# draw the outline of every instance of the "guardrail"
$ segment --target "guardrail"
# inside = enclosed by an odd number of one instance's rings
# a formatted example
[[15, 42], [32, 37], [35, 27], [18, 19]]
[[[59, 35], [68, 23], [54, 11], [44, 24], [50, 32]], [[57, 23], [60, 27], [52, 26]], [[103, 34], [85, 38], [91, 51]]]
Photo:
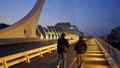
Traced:
[[109, 65], [110, 63], [111, 68], [120, 68], [120, 52], [116, 49], [101, 39], [97, 38], [93, 39], [95, 40], [98, 45], [99, 45], [103, 52], [105, 56], [108, 61]]
[[[31, 62], [30, 59], [31, 59], [38, 56], [41, 57], [43, 57], [43, 54], [47, 53], [51, 53], [53, 49], [54, 50], [57, 50], [57, 44], [54, 44], [47, 46], [34, 49], [22, 52], [15, 54], [3, 57], [0, 58], [0, 68], [7, 68], [14, 65], [18, 64], [22, 62], [30, 63]], [[70, 39], [69, 44], [72, 44], [76, 42], [78, 40], [71, 40]]]
[[4, 38], [0, 39], [0, 45], [8, 44], [12, 44], [17, 43], [27, 42], [40, 41], [40, 39], [38, 38]]

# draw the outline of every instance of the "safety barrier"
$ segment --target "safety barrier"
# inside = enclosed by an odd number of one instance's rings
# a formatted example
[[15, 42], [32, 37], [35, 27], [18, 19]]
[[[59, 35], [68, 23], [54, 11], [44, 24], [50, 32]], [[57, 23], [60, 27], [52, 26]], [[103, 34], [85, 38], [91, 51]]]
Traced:
[[98, 45], [99, 45], [103, 52], [105, 56], [108, 61], [108, 62], [111, 67], [112, 68], [120, 68], [120, 52], [109, 44], [104, 41], [103, 40], [98, 38], [94, 38], [94, 39]]
[[0, 45], [9, 44], [13, 44], [20, 43], [27, 42], [40, 41], [40, 39], [38, 38], [4, 38], [0, 39]]
[[[43, 54], [47, 53], [51, 53], [53, 49], [54, 50], [57, 50], [57, 44], [53, 44], [51, 45], [42, 47], [30, 50], [22, 52], [15, 54], [3, 57], [0, 58], [0, 68], [7, 68], [11, 66], [15, 65], [22, 62], [30, 63], [31, 61], [29, 60], [38, 56], [41, 57], [45, 56]], [[70, 40], [69, 43], [72, 44], [76, 42], [78, 40]]]

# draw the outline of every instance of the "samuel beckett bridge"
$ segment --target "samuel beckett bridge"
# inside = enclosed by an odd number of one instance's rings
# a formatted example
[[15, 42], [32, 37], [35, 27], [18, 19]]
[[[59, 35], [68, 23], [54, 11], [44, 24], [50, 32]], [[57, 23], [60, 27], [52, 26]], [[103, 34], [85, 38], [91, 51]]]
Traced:
[[[58, 61], [58, 55], [56, 51], [57, 49], [56, 45], [57, 47], [56, 41], [63, 32], [67, 33], [66, 34], [66, 38], [68, 39], [70, 46], [70, 47], [67, 54], [67, 68], [77, 68], [76, 55], [76, 54], [73, 48], [78, 39], [78, 34], [80, 34], [80, 32], [76, 33], [78, 31], [72, 30], [74, 31], [71, 31], [67, 29], [68, 31], [63, 30], [59, 22], [58, 26], [50, 26], [46, 29], [47, 28], [41, 28], [41, 26], [37, 26], [38, 20], [44, 4], [45, 0], [37, 0], [36, 4], [35, 5], [31, 11], [23, 18], [16, 23], [6, 28], [0, 30], [0, 68], [56, 68]], [[84, 38], [84, 40], [86, 43], [88, 47], [87, 51], [85, 54], [85, 60], [83, 66], [83, 68], [120, 68], [120, 52], [111, 46], [101, 39], [96, 37], [92, 37], [94, 38]]]

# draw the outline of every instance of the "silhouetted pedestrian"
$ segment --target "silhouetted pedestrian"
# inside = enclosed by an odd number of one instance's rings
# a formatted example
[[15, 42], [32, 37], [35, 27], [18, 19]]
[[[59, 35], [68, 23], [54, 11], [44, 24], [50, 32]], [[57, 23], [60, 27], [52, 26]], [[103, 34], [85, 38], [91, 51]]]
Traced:
[[84, 41], [82, 37], [79, 37], [79, 39], [77, 43], [75, 44], [74, 49], [76, 51], [77, 57], [77, 66], [78, 68], [82, 68], [83, 63], [86, 50], [87, 50], [87, 46]]
[[[65, 34], [63, 32], [61, 36], [58, 40], [57, 43], [57, 51], [59, 55], [59, 61], [57, 67], [58, 68], [66, 68], [66, 61], [67, 55], [67, 51], [69, 47], [69, 44], [67, 39], [65, 39]], [[62, 62], [63, 62], [63, 66], [61, 66]]]

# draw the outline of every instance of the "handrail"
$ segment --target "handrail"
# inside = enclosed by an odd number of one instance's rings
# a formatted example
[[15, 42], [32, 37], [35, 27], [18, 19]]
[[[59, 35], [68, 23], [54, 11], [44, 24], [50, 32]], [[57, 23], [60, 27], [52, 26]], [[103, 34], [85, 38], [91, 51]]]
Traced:
[[112, 68], [120, 68], [120, 52], [109, 44], [104, 41], [103, 40], [98, 38], [94, 38], [94, 39], [98, 45], [99, 45], [103, 52], [111, 67]]
[[[41, 57], [43, 57], [43, 54], [47, 53], [51, 53], [53, 50], [57, 50], [57, 44], [53, 44], [51, 45], [42, 47], [30, 50], [18, 53], [3, 57], [0, 58], [0, 68], [8, 68], [9, 67], [17, 64], [25, 61], [26, 63], [30, 63], [31, 62], [30, 59], [31, 59], [38, 56]], [[77, 40], [71, 40], [70, 39], [69, 44], [74, 44]]]

